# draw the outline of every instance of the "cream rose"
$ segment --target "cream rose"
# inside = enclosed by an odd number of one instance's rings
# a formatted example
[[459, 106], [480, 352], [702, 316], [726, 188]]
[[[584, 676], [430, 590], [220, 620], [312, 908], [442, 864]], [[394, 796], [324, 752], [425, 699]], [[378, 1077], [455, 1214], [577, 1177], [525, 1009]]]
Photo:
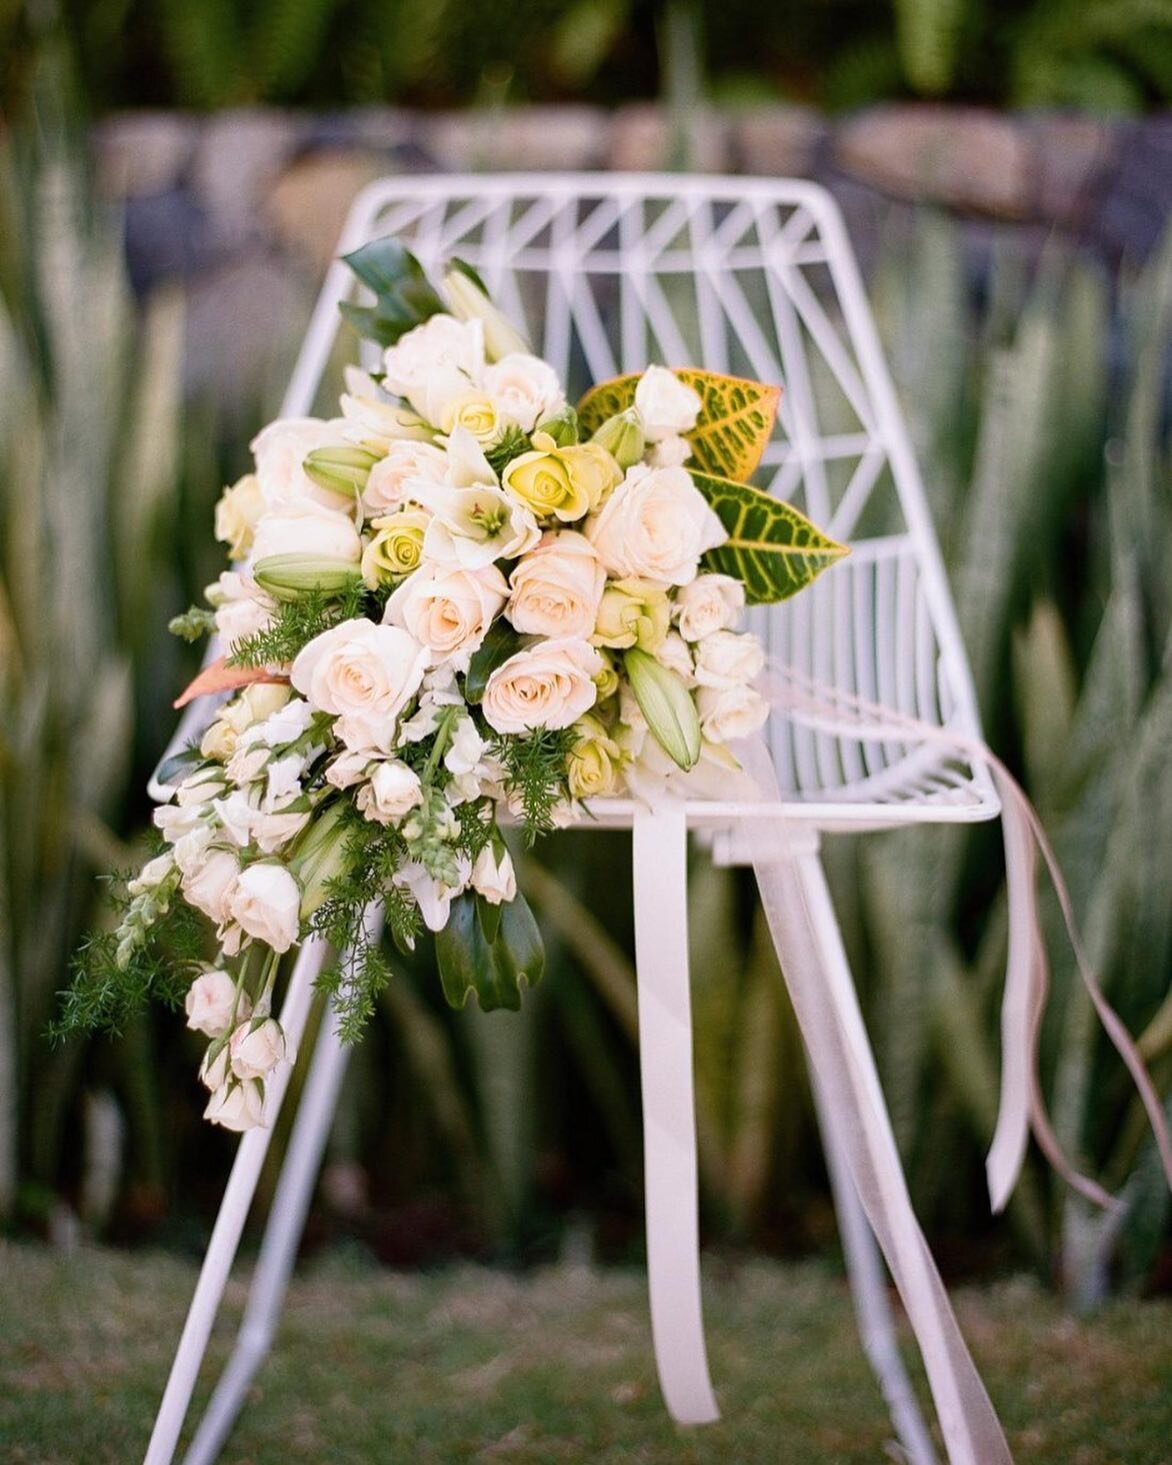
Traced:
[[297, 938], [299, 932], [301, 892], [297, 882], [286, 867], [277, 863], [261, 862], [250, 865], [241, 873], [230, 902], [230, 915], [246, 933], [281, 953], [287, 951]]
[[430, 652], [400, 626], [376, 625], [362, 617], [341, 623], [313, 639], [298, 655], [291, 668], [291, 682], [316, 708], [338, 717], [334, 729], [347, 747], [389, 750], [398, 714], [419, 689]]
[[266, 427], [251, 443], [260, 493], [269, 509], [284, 508], [298, 502], [313, 501], [334, 509], [340, 508], [345, 498], [315, 483], [304, 471], [303, 464], [308, 454], [323, 447], [340, 444], [342, 437], [338, 424], [314, 418], [277, 419]]
[[637, 384], [635, 394], [635, 406], [640, 415], [645, 436], [649, 442], [654, 443], [662, 439], [687, 433], [693, 429], [703, 404], [697, 392], [681, 381], [673, 372], [662, 366], [652, 365], [647, 368]]
[[560, 410], [566, 403], [557, 374], [546, 361], [526, 353], [509, 353], [485, 371], [482, 385], [503, 421], [515, 425], [528, 434], [539, 422]]
[[255, 566], [265, 559], [278, 555], [297, 554], [358, 564], [362, 555], [362, 541], [348, 514], [332, 510], [315, 503], [306, 502], [288, 506], [265, 515], [256, 526], [250, 563]]
[[236, 983], [230, 973], [219, 969], [206, 971], [194, 981], [186, 996], [185, 1007], [188, 1028], [212, 1038], [219, 1037], [226, 1033], [234, 1018], [241, 1021], [251, 1015], [251, 1004], [246, 994], [242, 992], [238, 999]]
[[764, 652], [759, 640], [754, 635], [721, 630], [708, 635], [696, 644], [694, 652], [695, 668], [694, 673], [697, 683], [702, 686], [720, 688], [748, 684], [760, 673], [764, 664]]
[[675, 598], [679, 631], [685, 640], [694, 642], [715, 632], [728, 629], [735, 624], [745, 604], [744, 586], [733, 577], [721, 574], [703, 574], [697, 576], [691, 583], [680, 588]]
[[255, 527], [265, 510], [266, 504], [256, 474], [242, 476], [235, 484], [225, 489], [215, 508], [214, 531], [216, 539], [229, 546], [229, 556], [233, 561], [243, 559], [249, 552]]
[[228, 1079], [213, 1093], [204, 1112], [204, 1118], [234, 1132], [242, 1132], [255, 1127], [263, 1127], [266, 1122], [263, 1085], [255, 1080], [235, 1081]]
[[419, 775], [399, 759], [378, 763], [372, 771], [369, 781], [360, 788], [356, 797], [356, 805], [366, 818], [378, 823], [387, 824], [397, 821], [422, 802], [422, 787]]
[[609, 574], [616, 579], [639, 578], [683, 587], [695, 578], [700, 555], [728, 538], [723, 526], [683, 468], [653, 469], [639, 464], [630, 471], [599, 512], [589, 519], [584, 529]]
[[666, 592], [654, 582], [635, 579], [626, 579], [606, 584], [594, 630], [590, 638], [593, 644], [613, 649], [622, 649], [637, 646], [648, 651], [654, 651], [662, 644], [670, 626], [671, 608]]
[[235, 855], [228, 850], [214, 849], [207, 853], [205, 858], [197, 862], [181, 881], [181, 888], [186, 900], [218, 924], [223, 924], [229, 917], [238, 879], [241, 872]]
[[596, 649], [580, 638], [559, 638], [539, 642], [509, 658], [489, 676], [482, 704], [484, 715], [496, 732], [504, 734], [568, 727], [593, 706], [598, 694], [593, 678], [601, 672], [604, 663]]
[[371, 468], [362, 497], [364, 508], [371, 514], [380, 514], [399, 507], [411, 497], [410, 488], [412, 481], [443, 483], [448, 469], [448, 458], [445, 452], [428, 442], [403, 440], [391, 442], [384, 457]]
[[472, 654], [479, 648], [493, 621], [507, 600], [508, 588], [500, 571], [492, 563], [472, 571], [441, 565], [426, 565], [398, 587], [387, 602], [383, 619], [391, 626], [402, 627], [426, 649], [429, 666], [450, 660], [457, 669], [465, 670]]
[[479, 383], [485, 365], [483, 327], [477, 320], [459, 321], [446, 313], [437, 313], [419, 326], [405, 333], [384, 355], [384, 386], [388, 391], [409, 399], [419, 407], [418, 397], [423, 396], [440, 376], [464, 379], [465, 387]]
[[599, 718], [587, 715], [574, 725], [575, 741], [569, 753], [567, 769], [567, 779], [571, 795], [578, 799], [605, 797], [614, 791], [622, 759], [622, 750]]
[[408, 508], [374, 520], [371, 526], [375, 533], [364, 549], [361, 564], [362, 578], [370, 589], [401, 580], [418, 568], [422, 559], [424, 540], [431, 517], [425, 510]]
[[696, 695], [697, 708], [700, 718], [703, 737], [709, 742], [719, 744], [750, 736], [763, 726], [769, 715], [769, 702], [750, 686], [742, 684], [718, 688], [702, 686]]
[[225, 644], [225, 649], [229, 654], [239, 642], [267, 628], [276, 609], [276, 602], [249, 575], [234, 571], [225, 571], [205, 592], [205, 596], [214, 608], [216, 629]]
[[263, 1079], [281, 1063], [292, 1059], [283, 1028], [276, 1019], [269, 1017], [256, 1024], [244, 1021], [233, 1032], [228, 1045], [230, 1064], [233, 1074], [240, 1079]]
[[475, 891], [491, 904], [495, 905], [515, 899], [517, 888], [513, 863], [507, 850], [501, 850], [499, 858], [491, 843], [482, 849], [472, 866], [470, 884]]
[[520, 633], [551, 637], [589, 637], [593, 629], [607, 576], [592, 545], [583, 535], [573, 531], [546, 532], [536, 547], [520, 559], [510, 574], [511, 593], [506, 612], [511, 623]]

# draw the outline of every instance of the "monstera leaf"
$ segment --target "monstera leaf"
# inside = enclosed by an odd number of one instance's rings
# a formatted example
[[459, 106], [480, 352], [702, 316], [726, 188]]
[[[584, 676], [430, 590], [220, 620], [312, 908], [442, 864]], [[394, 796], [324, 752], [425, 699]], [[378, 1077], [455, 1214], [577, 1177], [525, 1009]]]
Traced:
[[541, 978], [545, 958], [539, 929], [524, 896], [518, 892], [513, 900], [492, 908], [473, 892], [465, 892], [452, 901], [448, 922], [435, 938], [437, 962], [446, 1001], [454, 1008], [464, 1008], [470, 995], [474, 993], [482, 1010], [521, 1009], [521, 982], [532, 988]]
[[432, 286], [415, 256], [398, 239], [387, 237], [372, 242], [345, 256], [344, 260], [361, 282], [376, 296], [374, 306], [361, 306], [345, 301], [339, 304], [340, 313], [359, 334], [385, 347], [393, 346], [401, 336], [445, 308], [444, 302]]
[[722, 522], [729, 535], [727, 542], [703, 555], [702, 568], [734, 577], [744, 582], [748, 604], [772, 603], [789, 598], [812, 582], [825, 569], [850, 551], [827, 536], [793, 506], [746, 484], [692, 470], [693, 481]]
[[[678, 368], [673, 374], [700, 394], [702, 408], [694, 429], [685, 436], [691, 445], [694, 463], [704, 472], [736, 481], [747, 481], [757, 467], [772, 431], [780, 395], [780, 387], [690, 368]], [[578, 405], [581, 432], [584, 438], [592, 434], [608, 418], [632, 406], [641, 373], [633, 373], [604, 382], [589, 390]]]

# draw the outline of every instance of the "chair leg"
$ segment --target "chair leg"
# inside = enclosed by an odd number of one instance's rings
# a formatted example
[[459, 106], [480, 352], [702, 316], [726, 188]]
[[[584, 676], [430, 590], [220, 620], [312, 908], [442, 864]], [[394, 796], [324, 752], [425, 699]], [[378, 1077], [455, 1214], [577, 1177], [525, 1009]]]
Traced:
[[822, 1099], [817, 1080], [812, 1077], [812, 1086], [831, 1182], [858, 1329], [863, 1347], [880, 1387], [900, 1443], [911, 1465], [938, 1465], [937, 1456], [898, 1347], [893, 1314], [880, 1252], [860, 1203], [831, 1116]]
[[[171, 1465], [200, 1367], [260, 1175], [289, 1078], [288, 1067], [272, 1081], [276, 1087], [269, 1127], [250, 1130], [242, 1137], [151, 1436], [143, 1465]], [[300, 1045], [311, 1003], [313, 982], [325, 960], [325, 944], [313, 939], [301, 947], [280, 1017], [292, 1046]]]
[[213, 1465], [238, 1416], [252, 1379], [269, 1352], [284, 1300], [350, 1052], [339, 1036], [332, 1007], [324, 1018], [267, 1223], [237, 1340], [184, 1460], [184, 1465]]

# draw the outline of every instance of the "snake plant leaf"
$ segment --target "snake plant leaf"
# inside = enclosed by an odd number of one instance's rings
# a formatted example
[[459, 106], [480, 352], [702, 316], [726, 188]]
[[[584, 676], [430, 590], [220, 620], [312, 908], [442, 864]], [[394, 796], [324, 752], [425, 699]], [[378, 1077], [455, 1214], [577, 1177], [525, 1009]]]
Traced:
[[793, 506], [750, 485], [692, 470], [692, 480], [721, 520], [729, 536], [725, 543], [702, 556], [703, 569], [730, 575], [744, 582], [748, 604], [768, 604], [787, 599], [811, 583], [821, 572], [850, 551], [826, 535]]
[[[676, 368], [673, 375], [697, 392], [703, 404], [694, 430], [685, 435], [692, 447], [693, 461], [702, 471], [737, 481], [747, 481], [756, 469], [773, 429], [781, 387], [692, 368]], [[632, 373], [598, 384], [588, 391], [577, 406], [583, 437], [589, 436], [607, 420], [632, 407], [641, 373]]]
[[512, 901], [502, 903], [493, 941], [488, 939], [484, 923], [478, 913], [477, 896], [467, 891], [452, 901], [448, 922], [435, 938], [437, 962], [446, 1000], [453, 1008], [464, 1009], [469, 996], [474, 994], [483, 1012], [504, 1008], [515, 1011], [521, 1008], [521, 981], [532, 987], [541, 979], [544, 962], [544, 951], [539, 929], [527, 902], [519, 892]]
[[415, 256], [398, 239], [387, 237], [374, 241], [342, 257], [358, 279], [375, 294], [374, 306], [364, 306], [345, 301], [339, 303], [340, 313], [359, 334], [385, 347], [393, 346], [400, 337], [432, 316], [445, 310], [444, 302], [431, 284]]

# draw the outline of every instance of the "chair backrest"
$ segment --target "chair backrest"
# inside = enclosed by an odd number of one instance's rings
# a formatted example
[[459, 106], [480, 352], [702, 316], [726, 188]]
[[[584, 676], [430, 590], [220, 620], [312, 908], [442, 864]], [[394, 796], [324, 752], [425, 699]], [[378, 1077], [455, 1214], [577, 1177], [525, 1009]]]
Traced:
[[[649, 364], [696, 365], [784, 385], [777, 427], [758, 475], [760, 485], [802, 507], [820, 526], [851, 544], [853, 553], [793, 602], [754, 614], [773, 655], [799, 672], [972, 737], [979, 731], [967, 665], [916, 465], [841, 215], [824, 189], [794, 180], [602, 174], [391, 177], [369, 186], [352, 206], [338, 254], [383, 234], [401, 236], [431, 272], [454, 254], [476, 267], [497, 299], [568, 383], [571, 399], [593, 382]], [[817, 733], [774, 717], [770, 736], [779, 776], [787, 793], [832, 824], [983, 818], [997, 806], [986, 775], [932, 748], [869, 744]], [[338, 335], [337, 301], [359, 292], [347, 268], [335, 263], [327, 279], [283, 407], [287, 414], [304, 413], [314, 405]]]

